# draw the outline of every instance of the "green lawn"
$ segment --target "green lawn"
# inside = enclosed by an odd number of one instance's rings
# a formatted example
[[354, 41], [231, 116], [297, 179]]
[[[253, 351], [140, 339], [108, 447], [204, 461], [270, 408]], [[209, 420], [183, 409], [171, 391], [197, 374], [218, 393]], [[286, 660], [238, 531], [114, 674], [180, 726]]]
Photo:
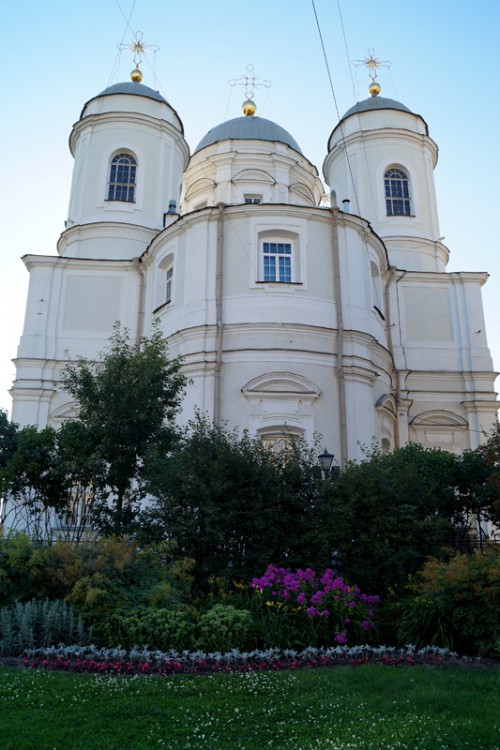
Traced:
[[500, 750], [500, 724], [499, 671], [441, 667], [388, 668], [369, 665], [357, 668], [341, 668], [272, 673], [222, 674], [209, 676], [117, 677], [0, 669], [0, 747], [4, 750], [133, 750], [145, 748], [163, 748], [217, 750], [317, 750], [389, 750], [398, 749], [417, 750]]

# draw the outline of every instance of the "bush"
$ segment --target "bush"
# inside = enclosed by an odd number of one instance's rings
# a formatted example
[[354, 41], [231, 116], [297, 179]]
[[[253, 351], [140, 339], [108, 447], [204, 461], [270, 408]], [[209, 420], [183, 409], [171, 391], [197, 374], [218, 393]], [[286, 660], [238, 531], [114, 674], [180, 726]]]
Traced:
[[24, 649], [45, 647], [62, 643], [68, 644], [75, 643], [88, 643], [90, 634], [85, 632], [81, 618], [74, 613], [71, 607], [62, 601], [43, 601], [34, 600], [24, 603], [18, 603], [9, 607], [0, 608], [0, 654], [5, 655], [19, 655]]
[[375, 609], [380, 597], [363, 594], [357, 586], [347, 584], [329, 568], [319, 576], [311, 569], [298, 569], [295, 573], [270, 565], [262, 578], [254, 578], [251, 585], [254, 591], [252, 599], [257, 612], [253, 609], [258, 640], [266, 647], [294, 648], [312, 646], [328, 646], [349, 643], [366, 643], [374, 624]]
[[448, 562], [433, 560], [426, 563], [416, 577], [415, 583], [411, 586], [412, 596], [398, 603], [400, 619], [397, 631], [398, 640], [401, 644], [411, 642], [419, 646], [434, 644], [454, 650], [464, 654], [495, 657], [500, 655], [500, 552], [492, 549], [470, 555], [457, 555]]
[[100, 625], [100, 639], [109, 647], [121, 646], [128, 649], [137, 646], [147, 646], [152, 649], [168, 651], [173, 649], [178, 651], [193, 650], [194, 646], [195, 625], [188, 611], [176, 610], [141, 608], [131, 612], [119, 611], [106, 618]]
[[207, 652], [217, 651], [224, 653], [236, 648], [243, 650], [249, 646], [252, 623], [252, 614], [247, 610], [241, 610], [231, 605], [217, 604], [202, 615], [199, 621], [197, 631], [198, 635], [196, 643], [197, 648]]

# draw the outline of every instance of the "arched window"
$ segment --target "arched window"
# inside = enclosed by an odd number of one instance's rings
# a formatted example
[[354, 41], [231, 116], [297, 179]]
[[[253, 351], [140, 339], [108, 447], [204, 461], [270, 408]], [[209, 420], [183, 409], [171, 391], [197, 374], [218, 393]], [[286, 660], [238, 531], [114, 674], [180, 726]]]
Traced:
[[402, 169], [392, 167], [385, 172], [384, 178], [386, 206], [386, 212], [388, 216], [411, 216], [411, 203], [409, 189], [409, 177]]
[[167, 304], [172, 301], [172, 295], [173, 277], [174, 269], [172, 264], [166, 269], [165, 280], [165, 303]]
[[110, 166], [107, 200], [112, 201], [135, 202], [135, 195], [137, 168], [137, 164], [136, 160], [131, 154], [125, 153], [119, 153], [112, 158]]
[[370, 263], [370, 267], [372, 287], [372, 300], [373, 306], [377, 308], [382, 315], [383, 304], [382, 306], [382, 299], [381, 280], [379, 267], [375, 261], [371, 259]]
[[176, 294], [175, 246], [171, 245], [165, 256], [161, 260], [156, 270], [156, 277], [154, 285], [155, 289], [154, 296], [154, 314], [159, 313], [164, 314], [169, 306], [174, 305]]

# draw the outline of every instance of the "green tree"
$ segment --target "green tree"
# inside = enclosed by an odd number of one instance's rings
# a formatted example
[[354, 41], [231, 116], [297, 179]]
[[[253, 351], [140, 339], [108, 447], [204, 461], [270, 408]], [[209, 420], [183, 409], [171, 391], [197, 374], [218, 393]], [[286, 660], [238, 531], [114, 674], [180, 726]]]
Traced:
[[220, 576], [236, 579], [247, 579], [257, 574], [270, 562], [296, 568], [315, 559], [316, 551], [324, 546], [311, 540], [317, 483], [313, 478], [312, 466], [315, 461], [305, 446], [299, 443], [290, 445], [290, 450], [278, 455], [273, 453], [258, 439], [213, 424], [205, 417], [199, 414], [183, 432], [180, 442], [167, 461], [158, 460], [150, 463], [149, 490], [155, 499], [143, 516], [145, 538], [172, 538], [177, 542], [180, 554], [195, 560], [194, 573], [198, 587], [206, 587], [209, 576]]
[[484, 515], [498, 527], [500, 527], [500, 425], [497, 425], [480, 447], [476, 449], [473, 453], [479, 456], [481, 460], [476, 464], [482, 483], [477, 481], [477, 476], [472, 473], [473, 485], [472, 496], [474, 496], [474, 491], [478, 491], [480, 496], [475, 498], [475, 506], [482, 505]]
[[443, 450], [427, 450], [414, 443], [388, 454], [376, 452], [366, 461], [349, 464], [331, 487], [330, 514], [326, 521], [334, 565], [350, 580], [355, 581], [362, 589], [371, 593], [382, 593], [390, 588], [404, 586], [409, 576], [417, 571], [428, 556], [443, 557], [454, 542], [453, 519], [457, 516], [460, 500], [456, 493], [457, 473], [457, 457]]
[[[0, 410], [0, 481], [1, 481], [3, 471], [10, 461], [15, 452], [17, 444], [17, 440], [18, 426], [9, 420], [7, 414], [4, 410]], [[0, 493], [3, 493], [3, 488], [0, 484]]]
[[5, 503], [3, 522], [8, 518], [8, 527], [23, 529], [36, 538], [46, 537], [49, 531], [53, 514], [59, 515], [66, 506], [71, 481], [64, 464], [60, 459], [58, 434], [51, 426], [41, 430], [31, 426], [20, 429], [13, 425], [14, 431], [10, 430], [12, 441], [8, 456], [0, 470], [0, 481]]
[[80, 358], [66, 367], [62, 375], [64, 388], [73, 396], [78, 405], [78, 418], [66, 427], [66, 446], [84, 477], [90, 469], [94, 474], [94, 501], [92, 513], [93, 524], [101, 533], [121, 535], [133, 531], [139, 503], [145, 496], [144, 477], [146, 465], [155, 457], [165, 458], [175, 442], [176, 430], [174, 420], [179, 407], [185, 383], [179, 359], [169, 359], [166, 344], [157, 327], [150, 338], [143, 337], [139, 348], [130, 343], [128, 332], [117, 324], [108, 349], [102, 355], [99, 363]]
[[[53, 523], [58, 517], [60, 530], [65, 527], [67, 537], [78, 542], [84, 531], [88, 518], [78, 518], [74, 511], [76, 506], [91, 503], [93, 489], [97, 478], [102, 472], [100, 463], [94, 459], [94, 446], [89, 443], [88, 436], [80, 424], [72, 421], [65, 423], [58, 432], [50, 426], [40, 430], [32, 426], [21, 428], [7, 420], [6, 415], [0, 415], [0, 495], [4, 498], [2, 520], [11, 530], [22, 530], [36, 538], [50, 538]], [[71, 527], [68, 525], [71, 516]]]

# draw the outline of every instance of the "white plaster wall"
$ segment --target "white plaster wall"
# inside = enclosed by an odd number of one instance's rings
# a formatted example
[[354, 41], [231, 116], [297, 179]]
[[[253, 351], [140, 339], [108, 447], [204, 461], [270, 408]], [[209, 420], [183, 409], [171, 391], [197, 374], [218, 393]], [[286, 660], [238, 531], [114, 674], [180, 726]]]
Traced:
[[205, 148], [193, 155], [184, 176], [182, 196], [182, 214], [189, 213], [203, 205], [214, 206], [221, 202], [232, 205], [245, 203], [245, 194], [262, 195], [262, 203], [278, 203], [315, 206], [319, 204], [323, 190], [316, 168], [303, 156], [284, 144], [265, 141], [237, 140], [217, 143]]
[[[375, 230], [387, 243], [391, 264], [410, 269], [419, 268], [423, 270], [444, 270], [447, 255], [442, 246], [435, 244], [440, 236], [433, 172], [437, 157], [437, 145], [427, 136], [424, 122], [419, 116], [404, 112], [391, 110], [379, 110], [350, 115], [333, 133], [330, 139], [330, 151], [324, 162], [325, 179], [336, 193], [339, 206], [344, 198], [350, 199], [350, 211], [368, 219]], [[389, 166], [400, 166], [406, 171], [410, 179], [410, 188], [412, 216], [386, 216], [384, 174]], [[413, 237], [426, 240], [424, 245], [403, 246], [396, 238]]]
[[[143, 97], [114, 95], [95, 99], [85, 110], [83, 118], [74, 126], [70, 139], [70, 146], [75, 158], [68, 216], [67, 227], [105, 221], [140, 225], [158, 231], [163, 227], [163, 214], [168, 212], [170, 200], [174, 200], [178, 207], [182, 174], [189, 158], [189, 150], [180, 129], [180, 122], [167, 105]], [[138, 161], [135, 202], [107, 201], [107, 192], [110, 159], [122, 150], [133, 154]]]

